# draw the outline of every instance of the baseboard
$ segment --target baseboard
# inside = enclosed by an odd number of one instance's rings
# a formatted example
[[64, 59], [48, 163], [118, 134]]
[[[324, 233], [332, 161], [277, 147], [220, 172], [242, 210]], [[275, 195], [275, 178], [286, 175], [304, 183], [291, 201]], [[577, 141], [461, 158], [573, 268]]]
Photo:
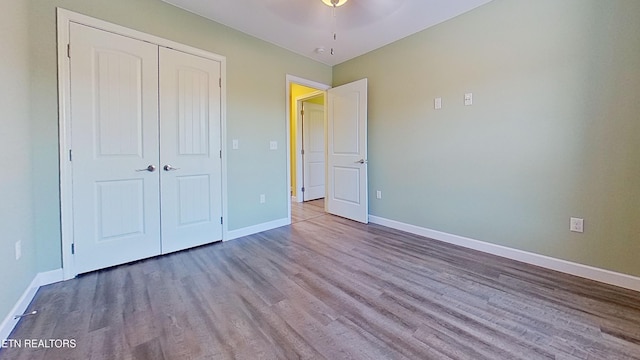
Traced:
[[38, 273], [29, 285], [11, 310], [6, 316], [0, 326], [0, 341], [8, 338], [19, 320], [20, 319], [14, 319], [15, 315], [22, 314], [24, 313], [33, 299], [39, 287], [61, 281], [63, 280], [63, 272], [61, 268], [53, 271]]
[[491, 254], [553, 270], [577, 276], [636, 291], [640, 291], [640, 277], [633, 276], [599, 268], [542, 255], [494, 244], [413, 225], [375, 216], [369, 216], [369, 221], [373, 223], [440, 241]]
[[227, 232], [226, 236], [225, 241], [231, 240], [269, 230], [283, 226], [290, 225], [290, 219], [286, 218], [280, 219], [264, 223], [235, 230], [231, 230]]

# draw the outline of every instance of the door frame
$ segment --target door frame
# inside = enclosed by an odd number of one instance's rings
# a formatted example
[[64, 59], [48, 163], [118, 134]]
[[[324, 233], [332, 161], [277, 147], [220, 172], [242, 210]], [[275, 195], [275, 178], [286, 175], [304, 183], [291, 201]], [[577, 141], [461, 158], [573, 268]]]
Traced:
[[[70, 23], [77, 23], [131, 38], [152, 43], [156, 45], [170, 48], [187, 53], [220, 62], [221, 66], [221, 150], [226, 150], [226, 57], [193, 47], [145, 33], [74, 12], [61, 8], [57, 8], [57, 52], [58, 74], [59, 167], [60, 177], [60, 213], [63, 280], [72, 279], [77, 275], [72, 248], [74, 242], [73, 237], [72, 175], [71, 148], [71, 133], [70, 70], [70, 60], [68, 56], [68, 46], [70, 39]], [[227, 219], [227, 156], [222, 156], [222, 217]], [[228, 230], [228, 221], [224, 221], [222, 232], [222, 239], [226, 241]]]
[[[300, 113], [300, 109], [302, 108], [302, 103], [306, 101], [319, 96], [322, 95], [326, 97], [326, 91], [319, 90], [296, 97], [294, 105], [294, 112], [296, 115], [296, 150], [296, 185], [303, 184], [304, 163], [303, 162], [302, 156], [297, 156], [301, 154], [303, 140], [303, 117]], [[300, 186], [297, 186], [296, 193], [296, 202], [303, 202], [304, 192], [301, 197], [298, 195]], [[324, 114], [325, 120], [326, 122], [326, 114]], [[325, 145], [326, 147], [326, 140]]]
[[[288, 218], [287, 224], [291, 224], [291, 197], [290, 193], [291, 187], [291, 114], [290, 116], [292, 106], [296, 105], [296, 114], [297, 112], [297, 102], [291, 99], [291, 85], [296, 84], [314, 88], [321, 92], [325, 92], [325, 118], [326, 116], [326, 91], [332, 87], [329, 85], [325, 84], [293, 75], [287, 74], [285, 83], [286, 105], [285, 117], [286, 129], [286, 161], [287, 167], [286, 180], [286, 199]], [[296, 140], [299, 145], [298, 139], [296, 134]]]

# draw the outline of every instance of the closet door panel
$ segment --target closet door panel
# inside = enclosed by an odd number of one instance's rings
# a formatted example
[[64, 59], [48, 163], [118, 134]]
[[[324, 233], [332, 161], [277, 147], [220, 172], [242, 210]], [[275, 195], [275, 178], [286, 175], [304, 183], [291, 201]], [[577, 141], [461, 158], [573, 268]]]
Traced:
[[74, 258], [77, 272], [82, 273], [160, 254], [160, 213], [158, 164], [159, 158], [158, 135], [158, 73], [157, 46], [83, 25], [72, 23], [70, 27], [71, 117], [71, 132], [73, 177], [73, 234], [75, 253]]
[[220, 240], [222, 236], [221, 164], [220, 153], [221, 96], [220, 79], [221, 64], [216, 61], [161, 47], [159, 52], [160, 74], [160, 131], [162, 231], [162, 252], [167, 253]]

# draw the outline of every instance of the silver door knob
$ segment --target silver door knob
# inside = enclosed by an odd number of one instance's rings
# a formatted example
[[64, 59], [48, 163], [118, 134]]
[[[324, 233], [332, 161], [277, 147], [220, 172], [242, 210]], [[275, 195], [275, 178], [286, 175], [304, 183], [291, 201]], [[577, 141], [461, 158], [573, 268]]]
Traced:
[[366, 163], [366, 160], [362, 159], [359, 160], [353, 163], [357, 163], [362, 164]]
[[153, 172], [156, 170], [156, 166], [152, 165], [149, 165], [149, 166], [143, 169], [138, 169], [134, 171], [140, 172], [144, 171]]
[[179, 168], [172, 167], [172, 166], [168, 164], [163, 167], [163, 169], [166, 171], [172, 171], [179, 170]]

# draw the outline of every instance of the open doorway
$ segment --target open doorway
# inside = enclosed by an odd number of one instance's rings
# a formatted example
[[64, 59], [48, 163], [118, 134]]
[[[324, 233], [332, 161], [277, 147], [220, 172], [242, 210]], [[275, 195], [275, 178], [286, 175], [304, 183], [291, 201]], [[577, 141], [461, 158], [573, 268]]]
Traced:
[[[292, 201], [303, 202], [324, 198], [325, 194], [325, 128], [325, 94], [321, 91], [313, 91], [295, 98], [296, 108], [296, 131], [295, 150], [292, 146], [292, 153], [295, 157], [295, 167], [292, 162], [292, 181], [297, 185], [292, 188]], [[294, 84], [294, 88], [301, 87]]]
[[[287, 179], [289, 191], [291, 196], [289, 200], [289, 218], [291, 218], [291, 204], [301, 204], [304, 200], [319, 199], [324, 198], [325, 164], [325, 100], [326, 92], [331, 86], [288, 75], [287, 80], [287, 128], [289, 145], [288, 150], [288, 175]], [[323, 204], [320, 200], [313, 204]], [[306, 128], [307, 134], [303, 133]], [[307, 191], [311, 189], [311, 194]]]
[[[324, 152], [325, 185], [324, 211], [342, 217], [367, 224], [369, 216], [368, 208], [367, 141], [367, 97], [368, 79], [362, 79], [333, 88], [325, 85], [287, 75], [286, 91], [288, 106], [286, 125], [288, 147], [287, 156], [287, 185], [290, 192], [297, 200], [302, 192], [301, 186], [304, 182], [295, 170], [302, 169], [303, 163], [301, 149], [298, 144], [302, 143], [303, 131], [298, 130], [297, 120], [298, 102], [292, 92], [296, 84], [312, 89], [308, 98], [303, 96], [299, 99], [302, 103], [322, 93], [324, 97], [324, 106], [323, 125], [324, 141], [316, 141], [325, 148], [319, 152]], [[291, 219], [292, 200], [287, 198], [289, 219]], [[301, 202], [307, 196], [302, 196]], [[318, 94], [312, 93], [319, 90]]]

